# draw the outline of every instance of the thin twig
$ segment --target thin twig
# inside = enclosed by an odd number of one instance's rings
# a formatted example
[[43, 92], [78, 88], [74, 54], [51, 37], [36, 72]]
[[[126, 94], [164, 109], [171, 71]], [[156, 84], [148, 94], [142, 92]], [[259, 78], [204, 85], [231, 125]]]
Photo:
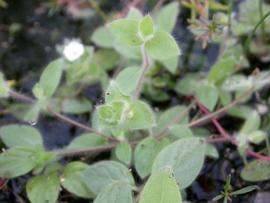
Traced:
[[201, 125], [206, 122], [211, 120], [212, 117], [217, 117], [225, 113], [230, 109], [242, 101], [242, 99], [246, 97], [248, 95], [253, 91], [253, 89], [249, 89], [232, 102], [222, 108], [221, 108], [218, 110], [203, 117], [193, 121], [188, 124], [187, 127], [192, 127], [196, 126]]
[[[103, 146], [94, 147], [90, 148], [74, 149], [67, 149], [57, 150], [53, 151], [59, 156], [62, 157], [66, 157], [79, 156], [85, 154], [89, 155], [90, 154], [94, 154], [109, 151], [112, 149], [116, 148], [118, 143], [116, 142]], [[128, 143], [132, 146], [136, 146], [139, 142], [140, 141], [132, 141]]]
[[[106, 139], [111, 140], [117, 140], [100, 132], [94, 129], [76, 121], [55, 111], [50, 107], [48, 106], [46, 109], [46, 110], [57, 118], [65, 122], [82, 129], [88, 132], [92, 132]], [[22, 101], [27, 103], [31, 103], [31, 104], [36, 102], [36, 100], [32, 98], [17, 92], [13, 90], [10, 90], [9, 93], [10, 97], [14, 98], [14, 99]]]
[[[219, 132], [221, 136], [221, 138], [226, 139], [229, 141], [230, 141], [230, 143], [235, 145], [238, 146], [238, 145], [237, 141], [231, 138], [231, 137], [220, 124], [217, 120], [215, 116], [212, 116], [211, 119], [213, 123]], [[260, 160], [268, 161], [270, 160], [270, 156], [263, 155], [250, 149], [246, 149], [246, 154], [250, 156], [254, 157]], [[210, 115], [210, 113], [197, 99], [197, 103], [200, 110], [204, 113]]]

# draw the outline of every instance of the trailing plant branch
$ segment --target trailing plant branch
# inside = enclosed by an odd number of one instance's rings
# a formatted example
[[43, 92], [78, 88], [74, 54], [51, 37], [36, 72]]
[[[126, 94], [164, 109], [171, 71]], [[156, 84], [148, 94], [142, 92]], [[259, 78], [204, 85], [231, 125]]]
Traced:
[[[76, 121], [55, 111], [50, 107], [48, 106], [46, 109], [46, 110], [57, 118], [65, 122], [82, 129], [88, 132], [92, 132], [106, 139], [111, 140], [117, 140], [104, 134], [94, 129]], [[13, 90], [11, 90], [9, 91], [10, 97], [11, 97], [17, 100], [19, 100], [28, 103], [35, 103], [36, 100], [32, 98], [17, 92]]]
[[[57, 154], [57, 156], [61, 157], [65, 157], [80, 156], [85, 154], [86, 155], [94, 154], [104, 152], [109, 151], [117, 147], [118, 142], [114, 142], [112, 143], [107, 145], [95, 147], [78, 149], [67, 149], [57, 150], [53, 151]], [[132, 146], [136, 146], [137, 145], [139, 141], [132, 141], [128, 143]]]
[[230, 109], [242, 101], [243, 97], [244, 98], [253, 92], [253, 87], [245, 92], [236, 99], [227, 105], [212, 113], [210, 113], [198, 119], [191, 122], [186, 126], [189, 127], [194, 127], [200, 125], [202, 125], [210, 121], [211, 121], [212, 117], [216, 117], [216, 118], [224, 114]]
[[[238, 144], [236, 140], [231, 138], [230, 136], [221, 125], [217, 120], [218, 119], [214, 116], [212, 116], [211, 119], [213, 123], [219, 132], [221, 136], [221, 140], [226, 139], [231, 142], [230, 143], [235, 145], [238, 146]], [[270, 156], [263, 155], [250, 149], [246, 149], [246, 154], [250, 156], [254, 157], [260, 160], [270, 161]], [[197, 104], [201, 112], [202, 112], [207, 115], [210, 115], [210, 113], [197, 99]]]

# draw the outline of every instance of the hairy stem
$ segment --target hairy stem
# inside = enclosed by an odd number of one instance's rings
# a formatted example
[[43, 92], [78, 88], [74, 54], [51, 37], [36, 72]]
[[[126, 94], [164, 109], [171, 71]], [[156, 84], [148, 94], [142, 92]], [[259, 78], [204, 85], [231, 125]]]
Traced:
[[[48, 106], [46, 109], [46, 110], [57, 118], [65, 122], [82, 129], [88, 132], [91, 132], [96, 134], [106, 139], [107, 140], [115, 140], [115, 139], [104, 134], [94, 129], [76, 121], [70, 118], [55, 111], [50, 107]], [[32, 98], [17, 92], [13, 90], [10, 90], [9, 93], [10, 97], [14, 98], [14, 99], [22, 101], [27, 103], [31, 103], [31, 104], [36, 102], [36, 100]]]
[[142, 65], [143, 70], [138, 82], [136, 88], [134, 92], [133, 98], [136, 99], [138, 99], [140, 95], [142, 89], [143, 83], [143, 81], [145, 77], [145, 75], [148, 70], [150, 66], [150, 60], [146, 52], [144, 44], [141, 47], [141, 51], [143, 60]]

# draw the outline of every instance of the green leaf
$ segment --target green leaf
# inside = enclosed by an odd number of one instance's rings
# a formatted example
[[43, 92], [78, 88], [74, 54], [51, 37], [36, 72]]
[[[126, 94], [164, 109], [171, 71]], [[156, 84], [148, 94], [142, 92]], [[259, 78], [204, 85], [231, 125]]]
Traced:
[[0, 128], [0, 137], [6, 146], [11, 147], [19, 146], [32, 147], [43, 146], [43, 142], [42, 138], [40, 134], [35, 128], [25, 125], [7, 125]]
[[221, 87], [224, 91], [232, 92], [237, 91], [241, 91], [246, 90], [250, 88], [252, 88], [253, 84], [251, 78], [248, 78], [243, 75], [233, 75], [225, 80]]
[[212, 157], [213, 158], [217, 158], [215, 159], [219, 158], [219, 154], [218, 151], [214, 145], [208, 144], [207, 143], [206, 152], [206, 156]]
[[156, 139], [150, 137], [142, 140], [136, 147], [134, 153], [134, 162], [135, 168], [137, 172], [141, 178], [145, 178], [147, 176], [151, 173], [152, 166], [155, 159], [158, 154], [163, 148], [169, 144], [169, 143], [168, 139], [162, 139], [161, 141], [157, 141]]
[[184, 95], [193, 95], [198, 87], [198, 81], [200, 80], [200, 76], [196, 74], [186, 74], [184, 78], [178, 81], [175, 87], [175, 91], [179, 94]]
[[137, 20], [127, 19], [120, 19], [114, 21], [108, 25], [110, 31], [116, 39], [129, 45], [137, 46], [142, 44], [142, 42], [138, 35], [139, 27], [139, 23]]
[[8, 97], [9, 93], [9, 89], [5, 81], [4, 76], [0, 71], [0, 98], [4, 97], [2, 98]]
[[155, 172], [163, 168], [167, 168], [167, 167], [171, 168], [179, 185], [181, 189], [188, 187], [195, 179], [199, 174], [200, 171], [203, 166], [204, 158], [205, 158], [206, 146], [205, 142], [199, 138], [184, 138], [169, 145], [162, 150], [158, 155], [155, 160], [152, 168], [152, 172]]
[[27, 183], [26, 187], [27, 195], [31, 203], [55, 203], [57, 200], [60, 190], [60, 182], [59, 177], [57, 172], [53, 172], [53, 173], [46, 174], [38, 176], [36, 176], [30, 179]]
[[34, 149], [25, 147], [14, 147], [0, 154], [0, 177], [3, 178], [14, 178], [25, 174], [31, 171], [37, 164], [35, 155], [36, 151]]
[[178, 125], [175, 125], [170, 128], [169, 127], [169, 132], [172, 137], [176, 139], [189, 138], [194, 136], [192, 131], [185, 125], [181, 125], [177, 124]]
[[120, 127], [119, 125], [123, 123], [124, 121], [122, 116], [126, 108], [125, 103], [120, 101], [115, 101], [108, 105], [101, 105], [97, 108], [98, 120], [98, 124], [100, 129], [107, 129], [109, 128]]
[[97, 194], [102, 190], [108, 185], [112, 183], [114, 183], [118, 181], [122, 182], [125, 185], [134, 185], [134, 180], [128, 168], [121, 164], [117, 162], [113, 161], [102, 161], [100, 162], [99, 162], [89, 166], [84, 175], [84, 180], [87, 185], [94, 194]]
[[170, 33], [172, 32], [174, 27], [176, 23], [177, 17], [179, 13], [179, 3], [177, 2], [172, 2], [163, 7], [162, 8], [160, 11], [159, 10], [156, 16], [155, 14], [155, 22], [158, 28], [167, 32]]
[[140, 61], [142, 57], [141, 53], [141, 49], [140, 46], [131, 46], [124, 43], [119, 40], [115, 40], [114, 45], [114, 49], [121, 55], [125, 58], [130, 59], [137, 60], [135, 61]]
[[132, 194], [131, 187], [120, 181], [116, 181], [118, 182], [114, 182], [105, 187], [98, 195], [94, 202], [95, 203], [131, 203], [133, 202], [132, 198]]
[[[62, 59], [58, 59], [53, 61], [52, 61], [45, 69], [42, 74], [40, 80], [35, 86], [33, 90], [35, 92], [34, 90], [37, 88], [41, 90], [42, 90], [44, 97], [48, 98], [52, 97], [56, 90], [60, 82], [62, 74], [62, 66], [63, 62]], [[40, 96], [41, 95], [34, 95], [39, 99], [41, 99]]]
[[152, 38], [155, 30], [154, 31], [154, 26], [153, 21], [150, 15], [146, 15], [143, 19], [140, 20], [139, 25], [139, 34], [142, 40], [147, 41]]
[[231, 192], [231, 195], [240, 195], [248, 193], [255, 190], [259, 190], [260, 188], [256, 185], [250, 185], [252, 186], [248, 186], [235, 191]]
[[155, 116], [152, 110], [148, 104], [144, 102], [140, 101], [136, 101], [130, 105], [130, 107], [129, 112], [127, 117], [128, 117], [127, 121], [125, 122], [125, 126], [127, 129], [134, 130], [145, 129], [149, 129], [156, 125]]
[[126, 68], [118, 74], [115, 80], [117, 84], [119, 89], [123, 94], [128, 96], [131, 95], [134, 90], [135, 90], [141, 75], [143, 70], [141, 67], [133, 66], [135, 67], [130, 67]]
[[65, 99], [62, 103], [62, 112], [66, 113], [75, 114], [81, 114], [89, 112], [92, 110], [92, 105], [90, 101], [84, 98], [82, 99], [77, 99], [73, 98], [75, 99]]
[[88, 167], [88, 165], [81, 162], [71, 162], [65, 166], [63, 174], [61, 180], [61, 185], [68, 191], [77, 196], [85, 198], [91, 198], [94, 196], [83, 180], [84, 178], [84, 173]]
[[112, 48], [113, 46], [113, 37], [109, 30], [109, 28], [104, 26], [100, 26], [102, 27], [97, 28], [94, 32], [91, 37], [91, 39], [94, 43], [100, 47], [108, 48]]
[[118, 160], [126, 164], [126, 165], [130, 165], [132, 158], [132, 149], [129, 143], [127, 142], [122, 142], [118, 144], [115, 150], [115, 154]]
[[[116, 67], [117, 67], [118, 64], [120, 64], [120, 55], [118, 53], [111, 49], [100, 49], [96, 51], [94, 55], [94, 61], [104, 70], [111, 70]], [[107, 60], [104, 60], [105, 59]]]
[[108, 104], [113, 103], [111, 102], [117, 101], [130, 102], [131, 99], [130, 96], [127, 96], [122, 93], [119, 88], [119, 86], [115, 81], [111, 81], [110, 84], [105, 93], [105, 103]]
[[177, 57], [173, 57], [168, 59], [162, 60], [160, 61], [164, 66], [170, 73], [175, 74], [178, 68], [178, 64], [179, 58], [177, 55]]
[[174, 178], [172, 173], [168, 171], [158, 171], [151, 175], [144, 188], [140, 197], [139, 203], [182, 203], [182, 201], [180, 193], [179, 188]]
[[168, 33], [164, 31], [157, 31], [152, 39], [147, 42], [146, 42], [145, 46], [146, 50], [150, 57], [151, 57], [154, 59], [162, 60], [172, 58], [177, 56], [180, 55], [180, 50], [176, 42], [172, 36]]
[[[154, 129], [155, 134], [157, 134], [161, 133], [163, 129], [171, 124], [173, 120], [181, 115], [184, 115], [185, 110], [186, 112], [186, 107], [184, 106], [175, 106], [173, 107], [172, 107], [163, 112], [162, 113], [158, 119], [157, 123], [157, 127], [155, 128]], [[187, 124], [189, 117], [188, 119], [188, 115], [186, 115], [182, 117], [178, 123], [179, 124]]]
[[97, 135], [94, 133], [86, 133], [77, 137], [73, 140], [72, 141], [68, 146], [69, 149], [83, 149], [93, 147], [100, 146], [106, 144], [106, 140], [102, 137]]
[[241, 176], [244, 180], [252, 182], [262, 181], [269, 180], [270, 178], [270, 161], [259, 160], [255, 160], [245, 165], [245, 166], [241, 172]]
[[233, 44], [227, 48], [219, 58], [216, 63], [212, 66], [211, 70], [208, 75], [208, 80], [210, 83], [219, 84], [225, 79], [231, 75], [240, 68], [243, 67], [248, 66], [248, 62], [243, 51], [243, 47], [242, 49], [241, 45]]
[[139, 19], [143, 18], [143, 16], [140, 10], [139, 10], [135, 7], [131, 7], [126, 17], [126, 18], [136, 20], [141, 20]]
[[264, 132], [260, 130], [255, 130], [257, 131], [254, 131], [248, 135], [248, 138], [249, 142], [256, 144], [260, 144], [262, 142], [266, 139], [268, 139], [267, 136], [268, 135]]
[[219, 91], [215, 86], [208, 84], [203, 84], [199, 86], [196, 92], [196, 95], [201, 104], [203, 104], [208, 110], [213, 111], [218, 101], [219, 95]]
[[246, 120], [240, 131], [241, 134], [248, 134], [254, 131], [259, 129], [261, 121], [260, 117], [257, 111], [252, 111], [246, 119]]

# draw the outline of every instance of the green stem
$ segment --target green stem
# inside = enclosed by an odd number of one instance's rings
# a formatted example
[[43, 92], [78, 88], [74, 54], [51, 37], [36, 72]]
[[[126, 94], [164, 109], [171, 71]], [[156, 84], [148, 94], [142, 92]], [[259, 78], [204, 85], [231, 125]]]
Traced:
[[196, 8], [195, 1], [193, 0], [191, 0], [191, 7], [192, 5], [191, 10], [191, 21], [194, 21], [196, 18]]
[[[265, 42], [266, 35], [265, 28], [265, 24], [264, 20], [261, 24], [260, 29], [261, 27], [261, 31], [263, 42]], [[259, 0], [259, 7], [260, 19], [262, 19], [264, 15], [263, 10], [263, 0]]]
[[228, 28], [229, 36], [231, 34], [232, 28], [232, 18], [233, 4], [233, 0], [227, 0], [229, 1], [228, 16]]
[[145, 77], [146, 73], [148, 70], [150, 66], [150, 60], [147, 53], [146, 52], [146, 51], [144, 43], [141, 47], [141, 52], [143, 60], [142, 62], [142, 66], [143, 70], [138, 82], [136, 88], [134, 92], [133, 99], [135, 99], [135, 100], [139, 98], [142, 88], [143, 84], [143, 81]]
[[265, 14], [264, 14], [257, 24], [255, 26], [248, 38], [245, 43], [245, 47], [244, 47], [246, 52], [247, 52], [251, 41], [253, 36], [254, 36], [257, 30], [260, 26], [265, 20], [269, 15], [270, 17], [270, 11], [269, 11]]

